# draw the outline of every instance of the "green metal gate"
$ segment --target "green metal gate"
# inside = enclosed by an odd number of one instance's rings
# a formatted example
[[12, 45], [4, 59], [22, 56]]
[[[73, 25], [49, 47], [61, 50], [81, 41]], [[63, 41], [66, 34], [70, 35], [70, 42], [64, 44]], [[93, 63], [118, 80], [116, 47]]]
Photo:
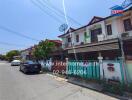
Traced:
[[69, 60], [68, 65], [67, 71], [68, 75], [77, 76], [88, 79], [92, 79], [99, 80], [100, 78], [100, 67], [99, 62], [95, 61], [70, 61]]

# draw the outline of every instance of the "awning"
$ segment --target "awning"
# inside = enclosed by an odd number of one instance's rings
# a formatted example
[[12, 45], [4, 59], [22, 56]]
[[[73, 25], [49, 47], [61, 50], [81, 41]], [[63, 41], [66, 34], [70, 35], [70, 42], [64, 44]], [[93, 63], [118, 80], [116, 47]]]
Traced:
[[74, 50], [72, 46], [72, 48], [68, 48], [68, 54], [74, 53], [78, 53], [91, 52], [101, 51], [112, 50], [118, 50], [120, 48], [119, 45], [118, 39], [111, 39], [113, 40], [104, 41], [96, 43], [89, 44], [85, 45], [87, 44], [79, 46], [75, 47], [74, 46]]

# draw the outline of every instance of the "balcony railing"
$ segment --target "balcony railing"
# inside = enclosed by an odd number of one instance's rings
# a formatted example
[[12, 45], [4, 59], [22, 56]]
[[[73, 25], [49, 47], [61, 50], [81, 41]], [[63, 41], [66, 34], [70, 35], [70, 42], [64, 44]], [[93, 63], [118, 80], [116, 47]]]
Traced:
[[65, 43], [67, 44], [63, 44], [63, 48], [67, 48], [72, 46], [74, 44], [70, 43]]

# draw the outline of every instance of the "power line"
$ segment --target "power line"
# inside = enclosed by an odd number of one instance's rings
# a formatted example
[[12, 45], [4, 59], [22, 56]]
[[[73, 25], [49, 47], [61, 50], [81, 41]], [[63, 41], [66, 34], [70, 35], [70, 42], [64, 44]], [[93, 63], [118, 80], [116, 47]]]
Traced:
[[10, 46], [17, 46], [22, 47], [27, 45], [17, 44], [9, 43], [0, 41], [0, 44]]
[[[50, 3], [50, 4], [44, 0], [43, 0], [43, 4], [41, 1], [37, 0], [36, 1], [42, 5], [44, 7], [45, 7], [53, 12], [57, 15], [62, 18], [65, 17], [64, 14], [64, 12], [63, 12], [59, 9]], [[82, 25], [81, 24], [72, 18], [68, 16], [67, 15], [68, 19], [69, 20], [70, 20], [76, 24], [78, 25]], [[44, 6], [44, 4], [45, 4], [45, 5]]]
[[53, 19], [57, 21], [57, 22], [62, 24], [63, 22], [61, 20], [54, 16], [50, 13], [48, 12], [44, 9], [42, 8], [44, 7], [39, 6], [41, 5], [32, 0], [30, 0], [33, 4], [46, 14]]
[[40, 0], [36, 0], [36, 2], [38, 2], [43, 8], [47, 8], [46, 9], [51, 11], [58, 16], [62, 18], [64, 17], [60, 15], [60, 14], [49, 7], [47, 3], [46, 6], [44, 2], [43, 4]]
[[[50, 13], [47, 10], [49, 10], [52, 11], [52, 13], [56, 14], [57, 16], [59, 16], [60, 18], [64, 18], [64, 13], [61, 10], [54, 6], [54, 5], [50, 4], [49, 3], [43, 0], [43, 2], [40, 1], [40, 0], [36, 0], [36, 2], [32, 0], [31, 1], [34, 5], [37, 6], [38, 8], [51, 17], [55, 20], [59, 22], [62, 24], [62, 23], [65, 23], [61, 21], [60, 19], [54, 16]], [[74, 22], [75, 24], [77, 24], [77, 25], [82, 25], [81, 24], [72, 18], [68, 16], [68, 18], [70, 21]], [[45, 8], [47, 8], [45, 9]], [[46, 10], [46, 9], [48, 9]]]
[[21, 33], [15, 31], [6, 27], [2, 26], [0, 26], [0, 29], [11, 33], [24, 38], [35, 41], [39, 41], [39, 40], [28, 36], [24, 35]]
[[[51, 7], [51, 9], [55, 10], [56, 11], [62, 15], [64, 18], [64, 12], [59, 9], [52, 4], [50, 2], [50, 4], [44, 0], [43, 1], [44, 3]], [[69, 16], [67, 16], [69, 20], [70, 20], [76, 24], [82, 26], [80, 23]]]

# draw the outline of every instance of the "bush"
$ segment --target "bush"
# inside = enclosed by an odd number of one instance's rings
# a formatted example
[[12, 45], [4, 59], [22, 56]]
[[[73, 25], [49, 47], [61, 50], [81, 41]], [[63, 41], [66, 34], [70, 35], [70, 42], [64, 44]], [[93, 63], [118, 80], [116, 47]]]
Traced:
[[103, 82], [103, 91], [105, 91], [119, 95], [123, 95], [124, 87], [123, 85], [119, 83], [120, 84], [108, 84], [110, 83]]
[[131, 83], [128, 88], [129, 92], [132, 92], [132, 83]]

